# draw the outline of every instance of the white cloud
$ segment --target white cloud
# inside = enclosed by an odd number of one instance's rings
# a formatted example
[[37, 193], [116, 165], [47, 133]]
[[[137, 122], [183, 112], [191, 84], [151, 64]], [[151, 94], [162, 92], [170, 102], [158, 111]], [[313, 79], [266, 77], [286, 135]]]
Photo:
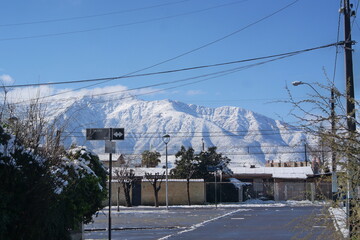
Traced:
[[0, 82], [5, 85], [8, 85], [13, 83], [14, 81], [14, 80], [11, 76], [6, 74], [2, 74], [1, 76], [0, 74]]
[[67, 89], [57, 89], [51, 86], [30, 87], [22, 88], [13, 88], [7, 93], [7, 97], [8, 101], [14, 103], [24, 101], [28, 101], [32, 99], [39, 99], [45, 102], [49, 102], [74, 99], [83, 97], [87, 96], [95, 98], [98, 96], [104, 97], [108, 96], [112, 98], [120, 97], [124, 97], [138, 96], [141, 98], [142, 95], [150, 95], [163, 94], [162, 90], [153, 88], [149, 88], [130, 90], [126, 86], [118, 85], [113, 86], [109, 86], [101, 87], [90, 89], [86, 89], [74, 90], [69, 88]]
[[7, 93], [7, 100], [11, 103], [15, 103], [24, 101], [28, 101], [32, 99], [39, 99], [45, 96], [47, 96], [51, 95], [55, 93], [55, 89], [52, 88], [47, 86], [43, 86], [39, 87], [34, 87], [18, 88], [14, 88], [10, 89]]

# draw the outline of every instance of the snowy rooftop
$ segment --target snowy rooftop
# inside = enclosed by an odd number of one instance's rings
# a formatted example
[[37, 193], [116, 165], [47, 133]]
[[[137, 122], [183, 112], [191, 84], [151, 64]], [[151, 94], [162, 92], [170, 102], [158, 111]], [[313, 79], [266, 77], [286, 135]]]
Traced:
[[[301, 167], [268, 167], [256, 165], [256, 168], [251, 168], [249, 164], [241, 164], [234, 162], [233, 164], [231, 161], [229, 167], [233, 172], [234, 175], [246, 175], [250, 176], [259, 175], [268, 175], [274, 178], [291, 179], [307, 179], [307, 177], [314, 174], [311, 166]], [[144, 167], [137, 168], [133, 168], [136, 176], [143, 176], [147, 173], [154, 174], [163, 174], [165, 171], [165, 159], [162, 155], [161, 159], [161, 163], [155, 168], [142, 168]], [[175, 167], [175, 155], [170, 155], [168, 159], [168, 167], [169, 174], [171, 169]], [[101, 154], [99, 156], [101, 160], [108, 160], [109, 158], [108, 154]], [[113, 161], [116, 161], [120, 154], [114, 154], [112, 158]], [[113, 167], [114, 171], [116, 170], [116, 167]]]
[[296, 179], [306, 179], [308, 175], [313, 175], [313, 172], [311, 166], [306, 166], [308, 167], [255, 167], [257, 168], [242, 167], [232, 168], [232, 170], [236, 176], [236, 174], [243, 175], [272, 175], [273, 178], [277, 178]]
[[[313, 175], [313, 172], [311, 166], [305, 167], [255, 167], [257, 168], [242, 167], [232, 168], [234, 175], [270, 175], [274, 178], [293, 179], [305, 179], [309, 176]], [[159, 174], [163, 174], [165, 171], [165, 169], [161, 167], [155, 168], [134, 168], [136, 176], [143, 176], [147, 173], [154, 174], [158, 173]], [[118, 168], [113, 168], [114, 172]], [[171, 170], [169, 167], [169, 172]]]

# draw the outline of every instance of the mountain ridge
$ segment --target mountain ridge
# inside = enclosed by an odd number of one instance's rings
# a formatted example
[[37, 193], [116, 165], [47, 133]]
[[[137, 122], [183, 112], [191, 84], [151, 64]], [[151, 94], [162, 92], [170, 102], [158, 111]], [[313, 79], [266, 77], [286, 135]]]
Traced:
[[[67, 144], [75, 143], [79, 145], [84, 145], [95, 152], [100, 154], [104, 152], [104, 141], [85, 141], [85, 128], [114, 128], [121, 127], [125, 129], [125, 141], [117, 142], [119, 152], [126, 154], [140, 154], [145, 150], [155, 150], [162, 153], [165, 147], [161, 137], [165, 134], [170, 134], [171, 140], [168, 145], [170, 154], [175, 154], [181, 146], [192, 147], [200, 152], [204, 143], [206, 147], [216, 146], [220, 152], [232, 159], [232, 164], [253, 164], [264, 165], [266, 161], [298, 161], [303, 159], [301, 140], [307, 138], [301, 131], [282, 122], [239, 107], [227, 106], [212, 108], [166, 99], [167, 100], [146, 101], [131, 97], [122, 98], [107, 96], [102, 96], [94, 98], [80, 98], [64, 105], [64, 110], [54, 110], [52, 116], [58, 120], [60, 124], [67, 123], [66, 130], [69, 134], [63, 141]], [[54, 108], [61, 109], [61, 103], [55, 103]], [[77, 135], [71, 134], [73, 132], [79, 133]]]

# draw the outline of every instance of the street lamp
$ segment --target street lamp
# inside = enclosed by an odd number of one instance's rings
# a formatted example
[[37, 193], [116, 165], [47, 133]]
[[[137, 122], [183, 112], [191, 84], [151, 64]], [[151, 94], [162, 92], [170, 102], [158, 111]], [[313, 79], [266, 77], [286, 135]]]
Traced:
[[[326, 101], [318, 91], [310, 84], [306, 82], [299, 81], [295, 81], [291, 83], [293, 84], [291, 85], [296, 86], [303, 85], [307, 85], [312, 88], [323, 101], [325, 101], [326, 105], [330, 104], [327, 102]], [[331, 88], [332, 90], [330, 91], [333, 91], [333, 88]]]
[[[320, 98], [324, 100], [326, 104], [330, 107], [331, 111], [331, 127], [333, 136], [335, 136], [336, 132], [335, 119], [335, 92], [334, 87], [331, 87], [331, 93], [330, 104], [326, 101], [314, 87], [310, 84], [305, 82], [299, 81], [295, 81], [291, 84], [295, 86], [303, 85], [307, 85], [313, 89], [319, 96]], [[332, 186], [333, 200], [336, 201], [337, 199], [337, 185], [336, 160], [336, 156], [334, 150], [332, 150]]]
[[167, 134], [163, 136], [162, 139], [166, 146], [166, 207], [168, 210], [168, 151], [167, 144], [169, 143], [170, 139], [170, 135]]

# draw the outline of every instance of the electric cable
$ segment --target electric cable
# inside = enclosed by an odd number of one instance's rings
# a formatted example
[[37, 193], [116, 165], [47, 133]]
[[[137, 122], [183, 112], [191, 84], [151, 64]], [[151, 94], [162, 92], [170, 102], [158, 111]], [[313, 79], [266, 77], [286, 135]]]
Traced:
[[191, 14], [195, 14], [206, 11], [218, 8], [235, 4], [246, 1], [249, 1], [247, 0], [241, 0], [243, 1], [238, 1], [207, 8], [188, 12], [183, 13], [179, 14], [162, 17], [158, 17], [156, 18], [138, 21], [127, 23], [111, 25], [111, 26], [100, 27], [87, 29], [71, 31], [55, 33], [44, 34], [28, 36], [18, 37], [0, 38], [0, 41], [9, 41], [18, 40], [35, 39], [40, 38], [55, 37], [59, 36], [75, 34], [91, 32], [112, 29], [122, 27], [131, 26], [135, 25], [142, 24], [159, 21], [174, 18], [191, 15]]
[[222, 66], [235, 64], [254, 61], [284, 56], [303, 53], [316, 50], [327, 48], [329, 47], [342, 45], [345, 43], [341, 41], [339, 42], [333, 43], [316, 47], [300, 50], [289, 52], [271, 55], [253, 58], [239, 60], [227, 62], [219, 63], [204, 65], [174, 69], [162, 71], [154, 72], [139, 74], [128, 74], [120, 76], [99, 78], [90, 79], [76, 80], [56, 82], [40, 83], [22, 84], [6, 86], [0, 86], [0, 88], [17, 88], [26, 87], [43, 86], [52, 85], [73, 84], [91, 82], [108, 81], [120, 79], [139, 77], [144, 77], [148, 76], [175, 73], [179, 72], [195, 70]]
[[[194, 52], [207, 47], [211, 45], [221, 41], [242, 31], [263, 21], [281, 12], [298, 2], [300, 0], [296, 0], [291, 3], [268, 15], [250, 24], [231, 33], [199, 47], [186, 52], [176, 56], [160, 62], [141, 69], [132, 72], [124, 75], [122, 76], [127, 76], [140, 72], [144, 71], [149, 69], [163, 64], [174, 60]], [[105, 80], [99, 83], [92, 84], [87, 86], [75, 89], [76, 90], [87, 88], [101, 84], [114, 80], [112, 79], [108, 79], [110, 80]], [[56, 94], [57, 95], [67, 93], [70, 91], [64, 92]]]
[[[337, 62], [339, 50], [339, 45], [337, 45], [336, 48], [335, 58], [334, 65], [333, 76], [332, 80], [332, 84], [334, 84], [336, 75], [337, 66]], [[335, 41], [339, 42], [340, 36], [340, 32], [341, 18], [341, 14], [339, 11], [338, 17], [337, 34], [336, 38], [337, 40]], [[339, 9], [340, 9], [342, 4], [340, 0], [340, 5]]]
[[[134, 95], [126, 96], [116, 99], [112, 98], [111, 100], [105, 99], [90, 102], [93, 104], [98, 104], [109, 101], [120, 100], [137, 97], [139, 96], [151, 94], [181, 87], [194, 84], [201, 82], [208, 81], [208, 80], [220, 77], [237, 72], [243, 70], [275, 61], [285, 58], [293, 56], [300, 53], [294, 53], [292, 54], [286, 55], [258, 63], [243, 66], [231, 69], [218, 72], [211, 74], [207, 74], [195, 77], [180, 80], [176, 80], [171, 82], [160, 83], [163, 85], [176, 82], [180, 82], [187, 81], [201, 77], [205, 77], [211, 75], [217, 75], [215, 76], [210, 77], [203, 79], [202, 79], [188, 83], [183, 84], [172, 87], [170, 87], [163, 89], [156, 90], [145, 93]], [[43, 97], [42, 97], [35, 99], [26, 100], [14, 103], [12, 104], [22, 104], [30, 101], [39, 100], [56, 96], [61, 94], [52, 94], [54, 95], [50, 95]], [[109, 93], [102, 93], [100, 94], [95, 94], [89, 95], [92, 97], [96, 96], [105, 95]], [[131, 89], [132, 90], [118, 91], [112, 92], [111, 94], [122, 92], [127, 92], [133, 90]], [[147, 88], [148, 88], [148, 86], [144, 87], [139, 87], [134, 89]], [[68, 101], [68, 97], [64, 100]], [[161, 84], [156, 84], [159, 86]], [[46, 102], [41, 102], [44, 103]]]
[[45, 20], [34, 21], [28, 22], [14, 23], [0, 24], [0, 27], [9, 27], [16, 26], [29, 25], [40, 24], [49, 23], [60, 22], [78, 20], [93, 18], [107, 16], [112, 15], [116, 15], [125, 13], [134, 12], [150, 9], [166, 6], [173, 5], [189, 1], [191, 0], [182, 0], [180, 1], [172, 2], [155, 5], [139, 8], [130, 9], [119, 11], [114, 11], [110, 12], [91, 15], [72, 17], [64, 18], [60, 18]]

